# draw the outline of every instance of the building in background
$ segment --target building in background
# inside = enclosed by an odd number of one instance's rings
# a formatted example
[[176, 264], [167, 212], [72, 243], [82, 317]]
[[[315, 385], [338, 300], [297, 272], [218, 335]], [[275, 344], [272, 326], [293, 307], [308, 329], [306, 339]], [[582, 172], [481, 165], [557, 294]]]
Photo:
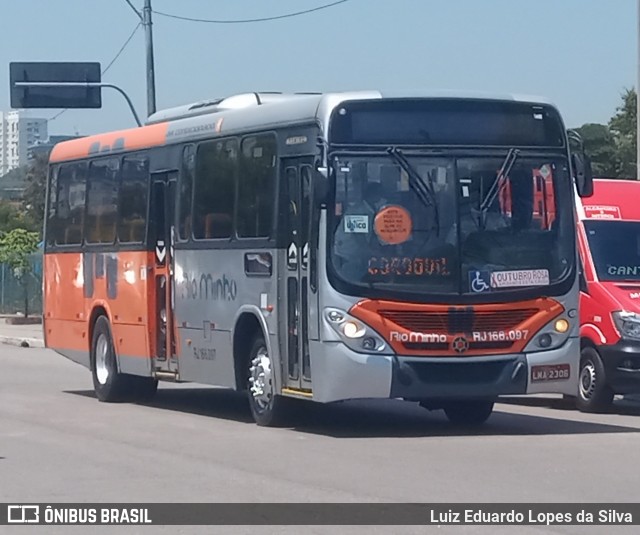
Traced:
[[15, 110], [7, 112], [0, 112], [0, 177], [14, 169], [26, 164], [29, 158], [29, 148], [39, 143], [48, 141], [48, 119], [32, 117], [29, 113], [23, 110]]
[[50, 135], [48, 139], [49, 140], [39, 141], [28, 147], [28, 160], [30, 161], [39, 154], [43, 154], [47, 155], [53, 148], [56, 144], [61, 142], [79, 138], [84, 136], [76, 135]]

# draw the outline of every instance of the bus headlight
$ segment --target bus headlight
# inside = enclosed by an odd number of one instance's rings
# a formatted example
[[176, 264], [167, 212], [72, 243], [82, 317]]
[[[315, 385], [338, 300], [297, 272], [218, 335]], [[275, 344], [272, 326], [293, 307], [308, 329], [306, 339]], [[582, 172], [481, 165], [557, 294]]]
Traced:
[[640, 340], [640, 315], [633, 312], [621, 311], [612, 312], [612, 318], [617, 329], [621, 337], [625, 339]]
[[567, 332], [569, 330], [570, 326], [569, 322], [564, 318], [557, 319], [554, 325], [554, 328], [558, 333], [563, 334]]
[[572, 329], [572, 324], [570, 320], [563, 316], [559, 316], [549, 322], [530, 339], [524, 350], [526, 352], [534, 352], [555, 349], [563, 345], [569, 337]]
[[355, 321], [351, 320], [347, 320], [342, 323], [340, 328], [345, 337], [352, 339], [361, 338], [365, 335], [366, 331], [366, 327], [362, 323]]
[[325, 308], [324, 315], [326, 322], [338, 336], [340, 340], [352, 350], [360, 353], [379, 354], [392, 354], [392, 352], [383, 338], [369, 326], [340, 309], [332, 308]]

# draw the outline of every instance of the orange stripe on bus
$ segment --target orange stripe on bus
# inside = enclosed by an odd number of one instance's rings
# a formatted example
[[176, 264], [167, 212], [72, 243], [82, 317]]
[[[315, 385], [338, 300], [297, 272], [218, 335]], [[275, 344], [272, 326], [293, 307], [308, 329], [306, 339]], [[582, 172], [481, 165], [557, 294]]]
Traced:
[[53, 148], [50, 158], [50, 163], [83, 158], [90, 155], [107, 154], [115, 149], [119, 151], [126, 150], [134, 150], [148, 148], [165, 144], [169, 123], [161, 123], [152, 125], [91, 136], [59, 143]]

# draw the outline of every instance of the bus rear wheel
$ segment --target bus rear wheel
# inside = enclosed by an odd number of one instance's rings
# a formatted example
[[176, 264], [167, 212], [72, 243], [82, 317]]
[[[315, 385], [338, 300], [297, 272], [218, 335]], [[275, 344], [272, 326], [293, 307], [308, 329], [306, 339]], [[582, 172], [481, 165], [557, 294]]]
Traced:
[[468, 426], [476, 426], [485, 423], [492, 413], [494, 405], [494, 400], [458, 400], [445, 403], [443, 408], [447, 417], [452, 424]]
[[272, 427], [284, 424], [287, 417], [287, 404], [289, 400], [275, 393], [274, 363], [268, 351], [265, 341], [262, 336], [257, 336], [252, 344], [248, 360], [249, 364], [247, 388], [250, 408], [254, 421], [260, 426]]
[[94, 389], [97, 397], [100, 401], [107, 402], [121, 401], [124, 397], [127, 390], [127, 384], [126, 377], [118, 372], [115, 350], [111, 333], [110, 323], [105, 316], [99, 316], [94, 325], [90, 356], [91, 360], [91, 366]]
[[578, 394], [576, 401], [576, 405], [579, 410], [583, 412], [601, 412], [606, 410], [611, 406], [614, 396], [613, 390], [607, 385], [604, 365], [597, 350], [588, 346], [582, 348], [581, 353]]

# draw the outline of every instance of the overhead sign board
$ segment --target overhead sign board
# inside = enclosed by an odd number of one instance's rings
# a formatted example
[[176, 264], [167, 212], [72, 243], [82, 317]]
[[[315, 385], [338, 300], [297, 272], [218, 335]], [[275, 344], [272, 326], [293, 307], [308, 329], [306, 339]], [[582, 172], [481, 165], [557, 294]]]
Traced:
[[11, 62], [10, 67], [10, 91], [12, 108], [101, 108], [101, 67], [99, 62]]

